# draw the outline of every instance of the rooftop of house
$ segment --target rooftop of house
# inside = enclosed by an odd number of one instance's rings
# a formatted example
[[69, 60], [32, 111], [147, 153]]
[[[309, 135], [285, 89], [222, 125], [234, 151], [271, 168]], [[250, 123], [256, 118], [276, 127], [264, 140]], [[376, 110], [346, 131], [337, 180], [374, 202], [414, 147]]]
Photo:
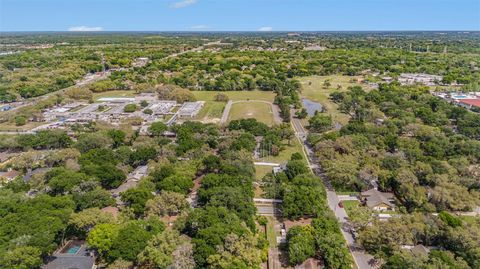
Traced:
[[430, 249], [421, 244], [419, 244], [410, 249], [410, 251], [413, 253], [411, 254], [422, 256], [428, 256]]
[[318, 269], [323, 268], [322, 263], [318, 260], [314, 258], [309, 258], [302, 263], [302, 264], [295, 266], [295, 269]]
[[19, 171], [13, 170], [9, 170], [11, 171], [4, 172], [0, 172], [0, 177], [4, 177], [8, 179], [12, 179], [20, 175], [21, 173]]
[[56, 256], [51, 258], [53, 259], [48, 263], [41, 268], [45, 269], [92, 269], [94, 265], [94, 259], [93, 257], [81, 256]]
[[33, 170], [27, 171], [23, 178], [25, 182], [28, 182], [32, 176], [38, 174], [42, 174], [47, 172], [52, 169], [50, 168], [44, 167], [46, 168], [37, 168]]
[[372, 189], [363, 192], [362, 191], [361, 196], [365, 198], [367, 206], [369, 207], [373, 207], [377, 206], [382, 203], [392, 207], [394, 206], [392, 202], [391, 201], [394, 197], [393, 193], [391, 193], [381, 192], [376, 189]]
[[84, 241], [76, 240], [70, 240], [63, 246], [58, 250], [49, 258], [47, 263], [41, 269], [90, 269], [94, 268], [95, 258], [89, 254], [89, 253], [86, 249]]

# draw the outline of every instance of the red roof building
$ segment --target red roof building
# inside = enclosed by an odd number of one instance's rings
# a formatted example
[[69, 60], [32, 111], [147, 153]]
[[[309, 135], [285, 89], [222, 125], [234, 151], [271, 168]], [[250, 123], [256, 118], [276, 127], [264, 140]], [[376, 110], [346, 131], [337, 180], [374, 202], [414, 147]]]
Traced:
[[474, 106], [475, 107], [480, 107], [480, 99], [459, 99], [458, 102], [465, 106], [466, 106], [470, 108]]

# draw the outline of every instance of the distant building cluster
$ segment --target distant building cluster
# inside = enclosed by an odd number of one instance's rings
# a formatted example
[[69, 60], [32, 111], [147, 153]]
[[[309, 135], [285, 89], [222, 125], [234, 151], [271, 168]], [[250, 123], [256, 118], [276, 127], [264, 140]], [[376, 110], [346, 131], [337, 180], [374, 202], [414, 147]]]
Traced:
[[398, 82], [402, 85], [407, 85], [420, 84], [428, 86], [433, 86], [438, 85], [442, 82], [443, 78], [442, 76], [438, 75], [433, 75], [421, 73], [402, 73], [398, 78]]
[[[178, 105], [176, 101], [168, 100], [158, 100], [156, 94], [142, 94], [135, 97], [111, 97], [99, 98], [98, 102], [90, 104], [83, 102], [76, 102], [48, 109], [43, 112], [43, 117], [47, 124], [37, 127], [33, 131], [45, 129], [60, 128], [78, 123], [85, 123], [97, 121], [102, 121], [114, 124], [118, 124], [122, 121], [129, 118], [141, 118], [143, 121], [141, 129], [146, 130], [150, 124], [156, 121], [170, 117], [167, 123], [172, 124], [179, 119], [188, 119], [193, 118], [199, 113], [205, 102], [186, 102]], [[126, 107], [130, 105], [135, 105], [137, 109], [132, 112], [126, 111]], [[180, 108], [175, 112], [176, 106]], [[147, 105], [142, 107], [146, 103]]]

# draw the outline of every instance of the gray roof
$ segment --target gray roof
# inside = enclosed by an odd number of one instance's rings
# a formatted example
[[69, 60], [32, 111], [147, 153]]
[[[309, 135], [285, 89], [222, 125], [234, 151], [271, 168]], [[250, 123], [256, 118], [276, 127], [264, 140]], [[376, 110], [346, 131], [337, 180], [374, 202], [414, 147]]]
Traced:
[[44, 269], [92, 269], [94, 265], [94, 259], [93, 257], [83, 256], [54, 256], [52, 260], [47, 264], [42, 267]]
[[423, 256], [428, 256], [428, 255], [430, 251], [428, 248], [421, 244], [415, 246], [411, 249], [409, 250], [413, 253], [412, 254]]
[[372, 189], [361, 193], [361, 196], [365, 198], [367, 207], [374, 207], [379, 205], [383, 203], [391, 207], [395, 206], [394, 205], [391, 201], [394, 197], [393, 193], [389, 193], [381, 192], [375, 189]]

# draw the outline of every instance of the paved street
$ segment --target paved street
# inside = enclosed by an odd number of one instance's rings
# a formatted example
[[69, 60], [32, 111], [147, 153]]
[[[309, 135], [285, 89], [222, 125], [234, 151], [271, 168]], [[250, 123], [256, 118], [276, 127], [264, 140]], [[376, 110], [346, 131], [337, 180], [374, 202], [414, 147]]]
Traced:
[[[308, 161], [311, 171], [321, 178], [327, 190], [327, 201], [330, 208], [332, 210], [339, 221], [341, 226], [350, 226], [347, 213], [344, 209], [339, 207], [338, 204], [340, 201], [330, 182], [326, 177], [318, 163], [313, 151], [306, 141], [307, 132], [303, 127], [298, 119], [292, 118], [291, 122], [297, 137], [303, 146], [305, 152], [308, 157]], [[373, 257], [362, 250], [360, 246], [356, 244], [350, 232], [347, 230], [341, 229], [342, 233], [347, 243], [356, 264], [359, 269], [369, 269], [373, 267], [368, 263]]]

